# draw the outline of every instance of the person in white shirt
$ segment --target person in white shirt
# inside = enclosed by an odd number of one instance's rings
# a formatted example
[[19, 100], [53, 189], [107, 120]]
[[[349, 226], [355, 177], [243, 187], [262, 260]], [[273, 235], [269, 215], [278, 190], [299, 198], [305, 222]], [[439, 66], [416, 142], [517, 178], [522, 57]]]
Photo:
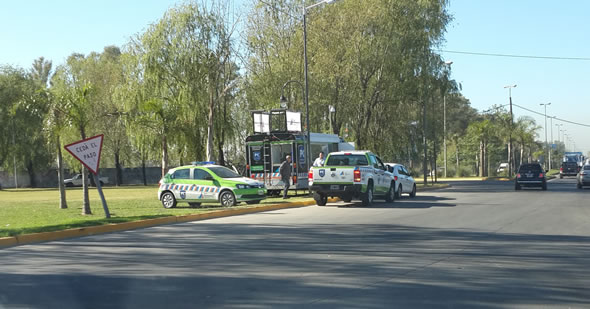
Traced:
[[314, 167], [319, 166], [323, 166], [325, 162], [324, 155], [323, 151], [322, 153], [321, 151], [318, 158], [316, 158], [313, 164]]

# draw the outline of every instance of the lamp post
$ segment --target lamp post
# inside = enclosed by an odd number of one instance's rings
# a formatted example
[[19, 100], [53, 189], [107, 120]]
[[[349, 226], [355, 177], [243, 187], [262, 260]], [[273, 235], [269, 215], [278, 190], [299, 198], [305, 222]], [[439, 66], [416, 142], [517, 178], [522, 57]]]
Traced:
[[303, 8], [303, 28], [304, 50], [304, 91], [304, 95], [306, 111], [306, 140], [307, 144], [306, 159], [306, 168], [309, 169], [310, 167], [311, 151], [310, 134], [309, 103], [308, 99], [309, 95], [308, 82], [308, 72], [307, 49], [307, 32], [306, 28], [307, 10], [325, 3], [329, 4], [336, 0], [323, 0], [316, 3], [306, 7], [305, 5]]
[[295, 80], [290, 80], [286, 82], [282, 85], [281, 92], [280, 100], [281, 108], [285, 108], [286, 110], [288, 107], [288, 101], [284, 95], [284, 90], [287, 85], [291, 83], [295, 83], [299, 85], [301, 88], [304, 95], [305, 95], [305, 92], [303, 84], [299, 81]]
[[564, 125], [562, 124], [555, 124], [556, 127], [558, 127], [557, 131], [558, 137], [557, 135], [558, 139], [558, 145], [561, 141], [560, 135], [561, 127], [562, 126]]
[[509, 90], [510, 120], [509, 135], [508, 155], [508, 159], [509, 167], [508, 176], [511, 177], [512, 175], [513, 170], [512, 149], [512, 141], [513, 119], [512, 104], [511, 93], [511, 89], [517, 87], [516, 83], [515, 85], [510, 85], [504, 86], [504, 88], [508, 88]]
[[552, 160], [553, 146], [555, 144], [553, 138], [553, 124], [552, 122], [554, 117], [556, 116], [551, 116], [550, 119], [551, 135], [550, 142], [551, 140], [550, 153], [549, 157], [550, 163], [550, 170], [552, 166]]
[[[551, 103], [541, 103], [538, 105], [543, 106], [544, 106], [545, 127], [545, 148], [547, 152], [549, 161], [549, 169], [551, 168], [550, 157], [550, 152], [548, 148], [547, 135], [547, 118], [546, 109], [548, 105], [551, 105]], [[547, 164], [545, 164], [545, 167], [547, 167]]]
[[[446, 134], [446, 90], [444, 94], [443, 92], [443, 133], [444, 163], [444, 177], [447, 178], [447, 155]], [[448, 69], [447, 72], [450, 71], [450, 67], [453, 63], [453, 61], [446, 61], [445, 64]]]

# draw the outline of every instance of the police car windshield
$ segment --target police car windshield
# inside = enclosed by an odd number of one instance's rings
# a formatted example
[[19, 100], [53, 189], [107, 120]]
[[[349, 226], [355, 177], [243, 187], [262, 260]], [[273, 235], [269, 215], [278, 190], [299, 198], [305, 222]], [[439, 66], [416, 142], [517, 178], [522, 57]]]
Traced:
[[224, 178], [234, 178], [241, 177], [240, 175], [236, 173], [232, 170], [228, 168], [224, 167], [209, 167], [207, 168], [219, 177]]

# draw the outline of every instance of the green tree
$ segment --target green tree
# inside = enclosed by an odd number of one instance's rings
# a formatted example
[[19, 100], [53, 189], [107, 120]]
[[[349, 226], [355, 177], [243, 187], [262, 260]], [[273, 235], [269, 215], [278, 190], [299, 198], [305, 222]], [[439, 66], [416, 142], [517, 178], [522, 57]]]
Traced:
[[231, 38], [232, 28], [227, 25], [221, 6], [215, 10], [190, 2], [168, 10], [158, 23], [152, 25], [147, 31], [133, 39], [130, 45], [129, 53], [135, 57], [141, 72], [140, 79], [134, 83], [142, 88], [134, 92], [137, 94], [133, 111], [139, 115], [138, 120], [145, 127], [151, 129], [161, 142], [162, 174], [166, 172], [169, 162], [169, 148], [170, 144], [177, 151], [179, 159], [201, 159], [204, 151], [208, 160], [213, 159], [214, 139], [220, 129], [228, 132], [228, 127], [215, 128], [215, 119], [216, 111], [222, 111], [224, 102], [231, 98], [230, 94], [237, 76], [237, 67], [233, 64]]

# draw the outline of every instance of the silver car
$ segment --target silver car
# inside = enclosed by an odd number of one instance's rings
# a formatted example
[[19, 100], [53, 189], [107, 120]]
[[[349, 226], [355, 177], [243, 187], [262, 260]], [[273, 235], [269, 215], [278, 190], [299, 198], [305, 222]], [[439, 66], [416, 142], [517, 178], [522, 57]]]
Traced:
[[396, 198], [400, 198], [402, 193], [407, 193], [411, 197], [416, 197], [416, 186], [415, 181], [410, 173], [404, 165], [395, 163], [386, 163], [389, 173], [390, 172], [394, 175], [395, 183], [395, 190]]
[[580, 170], [578, 174], [577, 175], [577, 188], [583, 188], [583, 186], [590, 186], [590, 164], [585, 164]]

